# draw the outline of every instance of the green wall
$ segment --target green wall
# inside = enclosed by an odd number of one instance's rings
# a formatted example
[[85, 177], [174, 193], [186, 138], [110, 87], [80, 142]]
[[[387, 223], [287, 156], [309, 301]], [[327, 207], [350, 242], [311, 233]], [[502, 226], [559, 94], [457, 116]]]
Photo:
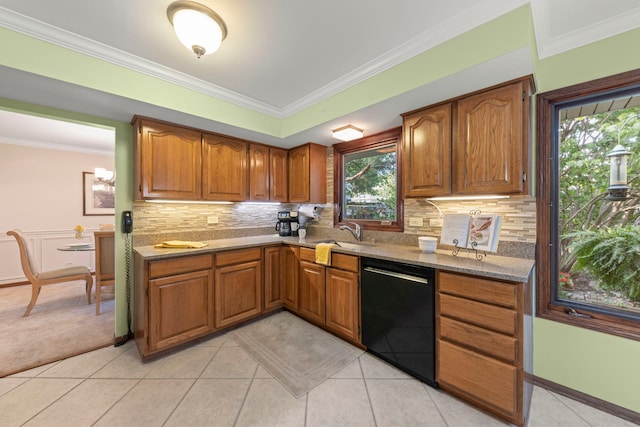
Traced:
[[[274, 118], [144, 75], [4, 29], [0, 29], [0, 64], [10, 67], [61, 80], [275, 136], [284, 137], [391, 97], [523, 47], [530, 47], [534, 54], [535, 74], [538, 93], [640, 67], [640, 56], [632, 49], [640, 44], [640, 29], [543, 60], [536, 59], [529, 7], [525, 6], [390, 69], [284, 120]], [[625, 339], [541, 319], [534, 319], [534, 371], [535, 375], [640, 413], [640, 371], [637, 364], [640, 359], [640, 342]], [[106, 125], [116, 128], [117, 211], [132, 209], [132, 173], [131, 136], [129, 124], [52, 109], [0, 100], [0, 106], [59, 118]], [[124, 302], [124, 291], [122, 286], [117, 295], [116, 335], [126, 335], [126, 306]], [[117, 231], [118, 248], [116, 255], [119, 261], [124, 262], [124, 237]], [[118, 270], [118, 282], [124, 283], [124, 271]]]

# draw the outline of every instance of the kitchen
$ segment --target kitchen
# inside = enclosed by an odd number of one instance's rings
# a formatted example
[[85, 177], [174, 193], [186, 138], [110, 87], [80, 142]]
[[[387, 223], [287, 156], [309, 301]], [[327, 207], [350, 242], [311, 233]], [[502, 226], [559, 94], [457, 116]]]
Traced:
[[[534, 318], [534, 371], [537, 375], [595, 396], [600, 396], [605, 400], [638, 410], [626, 396], [638, 395], [631, 384], [639, 381], [629, 381], [634, 351], [637, 354], [637, 344], [618, 338], [593, 332], [576, 332], [572, 327]], [[536, 85], [539, 92], [639, 67], [632, 57], [619, 58], [614, 47], [632, 42], [637, 33], [633, 31], [600, 41], [589, 47], [535, 62]], [[180, 207], [180, 211], [192, 215], [191, 209], [198, 210], [193, 230], [213, 230], [214, 235], [219, 228], [206, 224], [206, 217], [217, 216], [227, 228], [234, 226], [224, 220], [236, 221], [246, 217], [247, 210], [258, 217], [262, 208], [256, 209], [249, 205], [239, 204], [228, 206], [223, 205], [201, 208], [197, 206]], [[129, 187], [133, 181], [132, 175], [133, 165], [129, 152], [131, 137], [127, 121], [107, 122], [116, 128], [116, 166], [120, 187]], [[519, 214], [508, 216], [517, 222], [513, 230], [514, 238], [507, 235], [508, 228], [504, 228], [501, 240], [517, 242], [518, 228], [525, 231], [525, 243], [535, 243], [535, 224], [528, 221], [535, 212], [535, 205], [531, 199], [524, 201], [500, 201], [498, 210], [511, 211], [511, 203], [518, 203], [514, 210]], [[132, 195], [117, 194], [117, 203], [121, 211], [133, 207], [136, 212], [136, 226], [145, 227], [145, 218], [157, 218], [170, 221], [171, 206], [144, 205], [140, 210], [132, 202]], [[601, 354], [584, 354], [584, 348], [610, 348], [623, 359], [606, 371], [606, 375], [593, 372], [592, 366], [605, 366], [607, 358]], [[432, 217], [437, 218], [438, 214], [433, 208], [416, 202], [405, 207], [408, 211], [415, 208], [416, 214], [408, 213], [407, 217], [422, 217], [427, 225]], [[528, 46], [530, 42], [528, 35], [515, 35], [497, 43], [506, 49], [510, 46]], [[528, 11], [519, 11], [509, 17], [510, 23], [517, 27], [530, 27], [530, 16]], [[121, 336], [126, 334], [126, 312], [119, 311], [116, 335]], [[581, 69], [582, 75], [568, 75], [566, 70], [576, 61], [590, 65]], [[260, 225], [265, 228], [274, 226], [275, 208], [274, 212], [266, 214]], [[415, 226], [415, 234], [437, 234], [436, 230]], [[332, 229], [331, 218], [322, 216], [318, 226]], [[27, 40], [16, 40], [39, 51], [43, 46], [34, 46]], [[607, 59], [593, 65], [592, 54]], [[451, 64], [446, 74], [455, 75], [459, 70]], [[465, 201], [463, 210], [470, 210], [476, 205]], [[475, 46], [468, 38], [465, 42], [468, 49], [473, 50]], [[515, 69], [513, 78], [528, 74]], [[437, 59], [435, 51], [425, 55], [432, 59]], [[8, 107], [17, 105], [6, 100], [2, 105]], [[116, 254], [123, 260], [124, 251], [120, 248]], [[417, 108], [431, 104], [426, 98]], [[189, 94], [184, 94], [198, 104], [198, 99]], [[119, 302], [124, 303], [124, 295], [119, 293]], [[449, 81], [454, 84], [460, 82], [452, 77]], [[30, 105], [19, 105], [24, 108], [34, 110]], [[503, 31], [502, 22], [494, 24]], [[394, 111], [397, 115], [411, 109]], [[181, 122], [198, 128], [196, 123]], [[21, 98], [7, 94], [8, 98], [17, 99]], [[297, 209], [296, 204], [285, 209]], [[493, 58], [494, 54], [487, 54], [486, 58]], [[203, 109], [203, 116], [211, 115]], [[567, 364], [566, 360], [574, 360], [573, 364]], [[467, 60], [466, 65], [473, 65], [471, 60]], [[437, 77], [426, 77], [434, 82]], [[319, 107], [316, 114], [323, 115]], [[51, 112], [65, 116], [64, 112]], [[9, 66], [12, 59], [5, 59]], [[509, 80], [504, 78], [493, 83]], [[233, 233], [242, 233], [242, 231], [229, 231]], [[445, 95], [439, 99], [451, 98]]]

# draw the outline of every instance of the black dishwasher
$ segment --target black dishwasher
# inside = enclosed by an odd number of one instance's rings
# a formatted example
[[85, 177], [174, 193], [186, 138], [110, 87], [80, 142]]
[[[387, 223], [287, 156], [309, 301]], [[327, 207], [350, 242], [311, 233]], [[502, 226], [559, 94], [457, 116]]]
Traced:
[[362, 258], [361, 302], [362, 306], [362, 340], [368, 351], [430, 385], [437, 387], [435, 379], [435, 269], [369, 258]]

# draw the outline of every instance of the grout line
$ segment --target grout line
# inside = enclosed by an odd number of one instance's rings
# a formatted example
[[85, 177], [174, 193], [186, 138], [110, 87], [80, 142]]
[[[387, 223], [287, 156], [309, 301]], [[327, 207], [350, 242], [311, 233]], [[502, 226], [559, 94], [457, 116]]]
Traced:
[[358, 362], [362, 376], [362, 378], [365, 388], [365, 392], [366, 392], [370, 410], [372, 414], [372, 417], [374, 422], [374, 426], [377, 426], [377, 421], [375, 413], [371, 399], [368, 386], [367, 379], [364, 374], [362, 367], [360, 363], [360, 357], [357, 358]]
[[244, 395], [242, 401], [232, 425], [236, 427], [240, 414], [241, 414], [243, 409], [250, 390], [255, 380], [255, 376], [257, 373], [260, 366], [259, 362], [257, 365], [254, 371], [253, 375]]

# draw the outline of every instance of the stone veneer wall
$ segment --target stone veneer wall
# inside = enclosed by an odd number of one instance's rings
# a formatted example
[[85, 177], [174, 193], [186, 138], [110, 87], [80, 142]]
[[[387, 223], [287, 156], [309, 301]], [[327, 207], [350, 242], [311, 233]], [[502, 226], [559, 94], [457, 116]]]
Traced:
[[[134, 207], [134, 235], [135, 245], [150, 245], [165, 240], [181, 239], [186, 240], [209, 240], [265, 234], [275, 234], [276, 215], [279, 210], [297, 210], [302, 205], [289, 203], [281, 204], [257, 203], [248, 202], [229, 204], [184, 204], [135, 202]], [[441, 218], [442, 214], [465, 213], [479, 209], [482, 213], [503, 215], [498, 254], [533, 258], [536, 238], [536, 214], [535, 197], [519, 197], [507, 199], [472, 201], [446, 201], [428, 202], [423, 199], [406, 199], [404, 205], [405, 227], [404, 233], [377, 232], [367, 231], [363, 233], [365, 240], [417, 246], [417, 237], [423, 235], [439, 237], [441, 228], [430, 226], [430, 220]], [[349, 233], [333, 228], [333, 148], [328, 146], [327, 171], [327, 204], [323, 204], [319, 219], [308, 223], [308, 238], [320, 237], [338, 239], [352, 239]], [[409, 226], [409, 218], [423, 218], [423, 227]], [[218, 216], [218, 223], [209, 225], [207, 219], [211, 216]]]

